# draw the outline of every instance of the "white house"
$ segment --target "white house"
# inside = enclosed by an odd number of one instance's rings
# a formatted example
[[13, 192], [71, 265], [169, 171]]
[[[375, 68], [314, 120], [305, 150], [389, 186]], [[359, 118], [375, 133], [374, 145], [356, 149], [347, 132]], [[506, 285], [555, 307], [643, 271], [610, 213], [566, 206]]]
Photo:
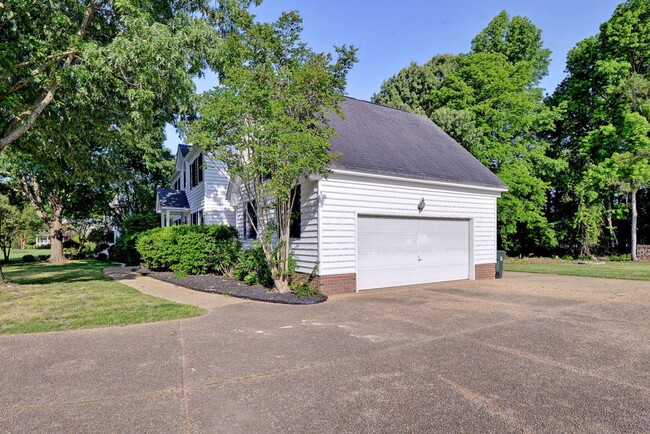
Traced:
[[[317, 266], [317, 285], [327, 294], [455, 280], [494, 278], [496, 258], [496, 201], [508, 187], [427, 117], [347, 97], [341, 104], [345, 119], [332, 116], [329, 121], [338, 134], [331, 139], [331, 150], [340, 152], [343, 156], [333, 163], [329, 177], [304, 179], [300, 185], [300, 216], [291, 240], [292, 251], [297, 260], [297, 272], [308, 274]], [[205, 167], [202, 176], [192, 171], [193, 163], [201, 154], [200, 150], [180, 145], [177, 160], [177, 169], [174, 175], [175, 190], [160, 190], [157, 207], [163, 225], [178, 222], [198, 224], [235, 224], [243, 240], [255, 237], [247, 222], [246, 212], [253, 212], [252, 206], [237, 193], [237, 188], [227, 188], [229, 181], [224, 167], [203, 156]]]
[[229, 182], [223, 163], [213, 161], [200, 148], [180, 144], [176, 156], [176, 166], [170, 182], [174, 188], [170, 190], [159, 189], [157, 196], [156, 211], [161, 214], [161, 226], [168, 226], [174, 224], [220, 224], [235, 225], [235, 216], [233, 208], [226, 198], [226, 192]]

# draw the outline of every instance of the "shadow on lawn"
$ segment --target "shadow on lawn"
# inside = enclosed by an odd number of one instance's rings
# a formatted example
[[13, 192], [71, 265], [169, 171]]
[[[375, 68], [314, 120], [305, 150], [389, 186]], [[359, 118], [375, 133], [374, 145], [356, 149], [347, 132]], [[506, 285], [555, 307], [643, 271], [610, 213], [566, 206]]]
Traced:
[[27, 264], [13, 265], [5, 269], [5, 275], [8, 281], [15, 284], [24, 285], [42, 285], [56, 283], [70, 283], [96, 281], [110, 281], [114, 280], [105, 274], [102, 269], [111, 263], [102, 261], [75, 261], [70, 263], [61, 265], [41, 264]]

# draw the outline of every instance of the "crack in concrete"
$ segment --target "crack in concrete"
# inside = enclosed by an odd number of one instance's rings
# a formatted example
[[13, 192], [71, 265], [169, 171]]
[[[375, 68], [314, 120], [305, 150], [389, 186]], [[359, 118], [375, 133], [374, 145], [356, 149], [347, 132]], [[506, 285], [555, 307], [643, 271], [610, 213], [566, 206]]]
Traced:
[[184, 427], [187, 434], [191, 433], [191, 423], [189, 413], [189, 407], [188, 400], [187, 391], [185, 383], [185, 372], [187, 368], [187, 362], [185, 354], [184, 343], [184, 338], [182, 334], [182, 323], [178, 323], [178, 341], [181, 355], [180, 356], [181, 361], [180, 378], [180, 382], [181, 386], [183, 407], [184, 417]]
[[494, 401], [469, 388], [455, 382], [439, 374], [438, 378], [449, 386], [450, 386], [453, 391], [460, 395], [465, 399], [473, 403], [486, 409], [491, 414], [501, 418], [509, 425], [516, 429], [520, 429], [525, 433], [532, 433], [533, 431], [532, 427], [527, 426], [514, 415], [514, 411], [509, 409], [503, 409]]
[[507, 347], [487, 343], [477, 339], [467, 338], [470, 340], [480, 345], [490, 348], [542, 364], [562, 369], [576, 374], [588, 376], [602, 380], [612, 382], [616, 384], [636, 389], [650, 394], [650, 389], [646, 387], [636, 384], [623, 381], [603, 375], [598, 373], [599, 370], [588, 370], [539, 356], [535, 354]]

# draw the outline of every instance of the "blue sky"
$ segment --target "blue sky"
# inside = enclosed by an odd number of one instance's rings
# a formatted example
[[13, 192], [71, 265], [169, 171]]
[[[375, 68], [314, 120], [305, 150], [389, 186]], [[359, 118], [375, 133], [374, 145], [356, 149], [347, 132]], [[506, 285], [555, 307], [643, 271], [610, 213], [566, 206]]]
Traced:
[[[271, 21], [276, 19], [282, 11], [298, 10], [303, 19], [303, 38], [314, 50], [331, 52], [334, 45], [347, 44], [357, 46], [359, 60], [348, 76], [347, 95], [367, 100], [378, 91], [382, 82], [413, 61], [423, 63], [438, 53], [460, 53], [469, 51], [471, 39], [481, 30], [503, 9], [510, 14], [526, 16], [541, 29], [545, 47], [553, 51], [549, 74], [540, 84], [550, 94], [564, 77], [565, 58], [568, 52], [579, 41], [598, 32], [599, 25], [610, 17], [620, 1], [616, 0], [425, 0], [405, 0], [399, 1], [371, 0], [265, 0], [262, 5], [254, 10], [259, 21]], [[174, 152], [181, 141], [172, 127], [168, 127], [166, 145]], [[198, 93], [210, 88], [217, 82], [211, 74], [196, 82]]]

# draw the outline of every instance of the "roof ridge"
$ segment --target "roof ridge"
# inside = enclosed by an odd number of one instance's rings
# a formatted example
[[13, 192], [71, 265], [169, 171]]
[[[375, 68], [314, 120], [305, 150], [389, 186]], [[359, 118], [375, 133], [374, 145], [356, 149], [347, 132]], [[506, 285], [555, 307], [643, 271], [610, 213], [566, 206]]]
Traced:
[[428, 120], [432, 120], [429, 117], [423, 114], [414, 112], [399, 108], [393, 107], [386, 105], [353, 97], [344, 94], [344, 98], [364, 103], [379, 107], [398, 111], [407, 114], [423, 117]]

